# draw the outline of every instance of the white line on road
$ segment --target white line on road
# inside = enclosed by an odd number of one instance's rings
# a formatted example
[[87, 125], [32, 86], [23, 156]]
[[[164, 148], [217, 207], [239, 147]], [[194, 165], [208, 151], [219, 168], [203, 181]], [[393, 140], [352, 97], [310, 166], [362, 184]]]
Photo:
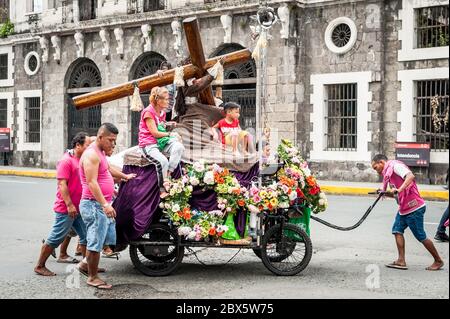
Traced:
[[423, 224], [432, 225], [439, 225], [439, 223], [423, 222], [425, 223]]
[[37, 184], [37, 182], [20, 181], [6, 180], [0, 180], [0, 183], [14, 183], [29, 184]]

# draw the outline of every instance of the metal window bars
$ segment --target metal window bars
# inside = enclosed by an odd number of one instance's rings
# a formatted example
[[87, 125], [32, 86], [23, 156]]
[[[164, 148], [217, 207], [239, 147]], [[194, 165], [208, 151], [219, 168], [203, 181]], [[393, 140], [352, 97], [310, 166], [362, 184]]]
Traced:
[[30, 97], [25, 99], [25, 108], [26, 106], [25, 115], [25, 142], [30, 143], [40, 143], [41, 115], [41, 101], [40, 97]]
[[0, 54], [0, 80], [3, 80], [8, 79], [8, 54]]
[[4, 128], [7, 127], [7, 120], [8, 116], [7, 111], [7, 100], [5, 99], [0, 99], [0, 128]]
[[138, 13], [156, 11], [161, 10], [165, 10], [167, 7], [167, 0], [128, 0], [127, 6], [127, 10], [128, 14], [134, 14]]
[[325, 118], [326, 124], [326, 129], [325, 133], [326, 141], [326, 150], [331, 151], [357, 151], [357, 83], [350, 83], [348, 84], [336, 84], [326, 85], [326, 93], [327, 95], [325, 100], [326, 114]]
[[416, 46], [418, 48], [425, 48], [447, 46], [449, 45], [449, 5], [439, 6], [427, 7], [415, 9], [415, 24]]
[[415, 98], [416, 114], [414, 115], [416, 124], [416, 141], [421, 142], [430, 143], [432, 151], [447, 151], [449, 147], [448, 115], [449, 111], [449, 79], [433, 79], [435, 80], [416, 81], [416, 91]]

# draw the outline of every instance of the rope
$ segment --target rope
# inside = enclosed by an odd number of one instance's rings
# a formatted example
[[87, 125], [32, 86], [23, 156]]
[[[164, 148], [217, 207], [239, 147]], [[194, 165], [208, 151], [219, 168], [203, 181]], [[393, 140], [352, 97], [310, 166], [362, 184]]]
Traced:
[[[349, 231], [354, 229], [360, 226], [367, 218], [375, 206], [384, 194], [384, 193], [381, 192], [375, 201], [367, 210], [360, 220], [354, 225], [349, 227], [343, 227], [332, 224], [328, 222], [317, 217], [311, 215], [310, 218], [326, 226], [337, 230], [344, 231]], [[302, 212], [301, 211], [297, 209], [299, 207], [296, 207], [297, 211], [302, 214]]]
[[[186, 256], [194, 255], [198, 262], [202, 265], [206, 267], [214, 265], [215, 266], [224, 266], [231, 262], [240, 252], [242, 249], [240, 248], [236, 254], [232, 257], [225, 263], [221, 264], [207, 264], [201, 261], [197, 255], [197, 252], [193, 250], [189, 247], [187, 247], [187, 250], [191, 253]], [[205, 248], [201, 250], [200, 251], [207, 249]]]

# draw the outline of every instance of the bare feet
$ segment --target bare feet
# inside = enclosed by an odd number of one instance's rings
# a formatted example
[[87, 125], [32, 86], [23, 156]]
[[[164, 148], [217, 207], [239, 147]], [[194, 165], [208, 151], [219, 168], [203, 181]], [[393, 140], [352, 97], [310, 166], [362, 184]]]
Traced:
[[444, 265], [444, 262], [442, 261], [435, 261], [432, 265], [426, 268], [426, 270], [432, 271], [436, 271], [441, 269]]
[[[80, 262], [79, 262], [77, 266], [80, 271], [84, 274], [87, 275], [88, 273], [88, 264], [82, 261]], [[106, 269], [101, 267], [98, 267], [97, 271], [98, 273], [102, 273], [106, 272]]]
[[36, 273], [43, 276], [56, 276], [56, 274], [51, 271], [44, 266], [43, 267], [37, 266], [34, 269], [35, 273]]

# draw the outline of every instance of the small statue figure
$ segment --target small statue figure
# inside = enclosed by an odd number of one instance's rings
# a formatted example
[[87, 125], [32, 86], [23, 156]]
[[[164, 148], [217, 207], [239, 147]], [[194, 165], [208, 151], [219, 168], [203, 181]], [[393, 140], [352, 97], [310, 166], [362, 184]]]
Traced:
[[120, 27], [118, 27], [114, 29], [114, 33], [117, 44], [116, 50], [117, 54], [119, 54], [121, 58], [123, 58], [124, 50], [124, 45], [123, 38], [124, 32], [122, 28]]
[[59, 36], [55, 35], [54, 34], [51, 38], [52, 47], [53, 47], [55, 51], [53, 55], [54, 60], [59, 64], [61, 59], [61, 39]]
[[147, 24], [143, 24], [141, 27], [142, 35], [142, 41], [144, 44], [144, 52], [148, 52], [151, 51], [151, 41], [149, 33], [152, 31], [151, 26]]
[[232, 27], [232, 16], [228, 15], [222, 15], [220, 18], [223, 28], [225, 32], [224, 41], [224, 43], [231, 43]]
[[289, 30], [290, 14], [290, 10], [287, 3], [283, 3], [278, 9], [278, 14], [281, 24], [281, 28], [280, 32], [282, 40], [283, 39], [288, 39], [289, 37]]
[[110, 54], [110, 39], [109, 32], [104, 28], [103, 28], [99, 31], [99, 35], [101, 39], [102, 43], [102, 55], [106, 57], [108, 57]]
[[47, 63], [48, 61], [48, 54], [49, 56], [48, 47], [49, 42], [47, 38], [48, 37], [42, 36], [39, 39], [40, 46], [42, 51], [42, 58], [41, 56], [42, 62]]
[[181, 57], [182, 55], [180, 50], [181, 46], [181, 40], [182, 36], [181, 31], [181, 25], [179, 21], [178, 20], [174, 20], [173, 22], [172, 20], [171, 26], [173, 33], [174, 36], [175, 34], [175, 41], [173, 45], [174, 50], [176, 51], [176, 55], [177, 57]]
[[77, 31], [74, 36], [77, 48], [77, 58], [84, 57], [84, 36], [81, 31]]

